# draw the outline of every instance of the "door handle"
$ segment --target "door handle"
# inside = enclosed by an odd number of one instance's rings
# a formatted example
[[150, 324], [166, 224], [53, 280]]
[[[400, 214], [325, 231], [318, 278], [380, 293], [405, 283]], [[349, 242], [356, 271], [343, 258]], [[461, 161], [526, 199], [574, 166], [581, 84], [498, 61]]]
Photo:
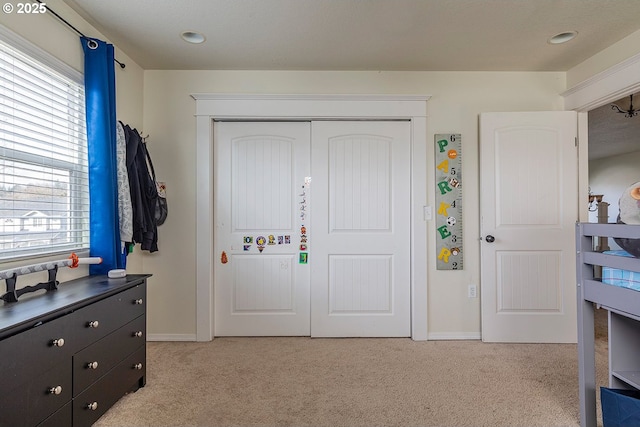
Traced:
[[487, 235], [485, 239], [488, 243], [493, 243], [495, 241], [495, 237], [491, 235]]

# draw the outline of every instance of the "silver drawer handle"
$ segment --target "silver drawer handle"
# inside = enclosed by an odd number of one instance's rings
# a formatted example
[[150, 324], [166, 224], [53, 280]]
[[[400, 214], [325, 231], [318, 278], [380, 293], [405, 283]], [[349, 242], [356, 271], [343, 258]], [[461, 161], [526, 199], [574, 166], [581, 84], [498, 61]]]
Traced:
[[89, 369], [97, 369], [98, 365], [98, 361], [88, 362], [87, 367]]
[[58, 338], [60, 339], [55, 339], [52, 341], [52, 345], [57, 347], [61, 347], [64, 346], [65, 340], [62, 338]]
[[91, 321], [88, 323], [88, 327], [93, 328], [98, 328], [99, 324], [99, 321], [97, 320], [93, 320], [95, 321]]
[[134, 369], [138, 370], [142, 370], [143, 369], [143, 365], [142, 363], [138, 363], [134, 365], [133, 368]]
[[141, 298], [139, 299], [134, 300], [134, 304], [138, 305], [142, 305], [143, 303], [143, 299]]
[[134, 332], [133, 336], [136, 337], [141, 337], [143, 336], [143, 332], [141, 331], [138, 331]]
[[59, 395], [62, 393], [62, 387], [59, 385], [55, 387], [53, 387], [48, 390], [50, 394]]
[[98, 403], [95, 401], [91, 403], [88, 403], [86, 407], [91, 410], [94, 411], [98, 408]]

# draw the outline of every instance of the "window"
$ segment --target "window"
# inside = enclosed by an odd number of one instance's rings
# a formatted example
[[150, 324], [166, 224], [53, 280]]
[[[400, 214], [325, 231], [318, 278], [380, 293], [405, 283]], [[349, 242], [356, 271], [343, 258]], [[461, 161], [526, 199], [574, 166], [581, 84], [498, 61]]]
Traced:
[[0, 261], [63, 252], [80, 251], [89, 247], [89, 211], [86, 130], [85, 121], [84, 89], [81, 75], [74, 70], [66, 70], [66, 66], [35, 47], [25, 48], [26, 42], [14, 43], [4, 41], [4, 31], [0, 36]]

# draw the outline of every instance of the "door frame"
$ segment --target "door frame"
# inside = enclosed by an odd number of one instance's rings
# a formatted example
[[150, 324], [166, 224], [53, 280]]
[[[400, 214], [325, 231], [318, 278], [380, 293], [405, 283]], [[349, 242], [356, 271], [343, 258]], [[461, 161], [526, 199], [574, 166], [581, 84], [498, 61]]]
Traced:
[[589, 191], [588, 178], [588, 111], [629, 95], [640, 90], [640, 53], [639, 53], [579, 83], [560, 94], [564, 98], [565, 110], [573, 110], [578, 112], [578, 155], [579, 159], [578, 172], [578, 181], [579, 221], [588, 222], [588, 212], [586, 203], [582, 204], [582, 200], [587, 200]]
[[427, 340], [427, 224], [424, 213], [427, 202], [427, 131], [426, 127], [427, 95], [262, 95], [226, 94], [191, 94], [196, 102], [196, 279], [196, 341], [210, 341], [214, 335], [213, 291], [216, 260], [213, 235], [214, 225], [213, 138], [214, 122], [222, 120], [242, 120], [253, 121], [276, 120], [296, 121], [303, 120], [409, 120], [411, 125], [411, 339], [416, 340]]

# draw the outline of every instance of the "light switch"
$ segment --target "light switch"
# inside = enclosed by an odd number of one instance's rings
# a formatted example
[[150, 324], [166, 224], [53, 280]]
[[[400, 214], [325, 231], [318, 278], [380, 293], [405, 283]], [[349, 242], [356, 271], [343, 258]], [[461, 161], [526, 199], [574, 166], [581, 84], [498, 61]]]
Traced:
[[425, 221], [429, 221], [432, 220], [432, 213], [431, 206], [423, 206], [423, 210], [424, 210], [423, 216]]

